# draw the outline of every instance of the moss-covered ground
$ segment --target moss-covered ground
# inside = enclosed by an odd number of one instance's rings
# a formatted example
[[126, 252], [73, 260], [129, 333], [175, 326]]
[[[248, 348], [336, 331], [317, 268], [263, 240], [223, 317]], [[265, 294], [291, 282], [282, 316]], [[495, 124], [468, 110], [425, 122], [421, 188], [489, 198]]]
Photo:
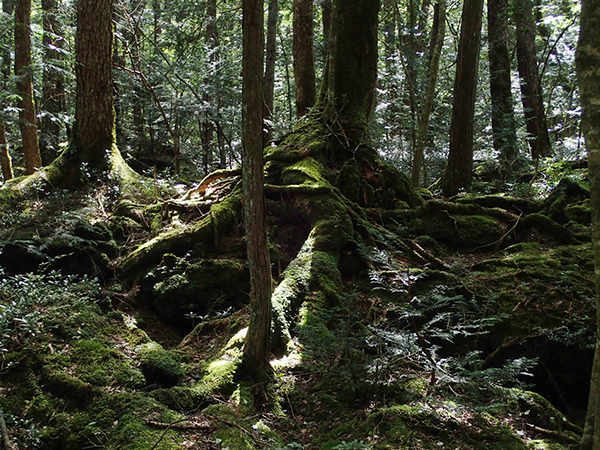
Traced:
[[405, 178], [363, 145], [341, 158], [323, 130], [304, 125], [283, 144], [266, 152], [266, 189], [274, 290], [272, 377], [266, 410], [256, 410], [252, 383], [237, 379], [248, 318], [248, 284], [238, 171], [222, 171], [188, 193], [167, 198], [123, 197], [120, 190], [106, 185], [93, 190], [41, 192], [17, 203], [3, 202], [0, 223], [0, 409], [12, 442], [20, 449], [277, 449], [282, 450], [575, 449], [580, 435], [595, 336], [593, 276], [587, 191], [578, 181], [565, 179], [542, 199], [474, 194], [443, 200], [412, 191]]

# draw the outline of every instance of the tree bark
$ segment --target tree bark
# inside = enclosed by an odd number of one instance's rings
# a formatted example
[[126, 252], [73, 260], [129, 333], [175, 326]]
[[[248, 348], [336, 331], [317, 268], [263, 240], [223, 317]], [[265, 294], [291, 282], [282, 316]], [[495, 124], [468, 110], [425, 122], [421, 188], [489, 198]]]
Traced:
[[511, 64], [508, 43], [508, 0], [488, 0], [488, 29], [490, 76], [490, 89], [492, 108], [492, 128], [494, 149], [498, 152], [500, 167], [505, 175], [512, 173], [512, 165], [518, 155], [513, 99], [511, 85]]
[[597, 70], [600, 65], [600, 35], [598, 31], [600, 24], [600, 0], [582, 0], [581, 23], [577, 59], [577, 69], [583, 113], [582, 126], [587, 148], [589, 173], [591, 184], [590, 194], [592, 211], [592, 223], [594, 258], [596, 270], [595, 280], [596, 286], [597, 321], [597, 341], [591, 380], [590, 395], [584, 432], [581, 446], [581, 450], [594, 450], [600, 448], [600, 81]]
[[453, 97], [452, 120], [450, 132], [450, 149], [447, 166], [442, 181], [442, 190], [447, 197], [457, 194], [462, 188], [467, 188], [472, 183], [473, 159], [473, 135], [475, 100], [476, 94], [483, 5], [483, 0], [465, 0], [463, 4], [462, 19]]
[[424, 162], [424, 151], [429, 125], [429, 120], [436, 92], [436, 85], [439, 69], [439, 63], [445, 35], [446, 9], [446, 0], [439, 0], [435, 8], [430, 44], [430, 56], [429, 60], [427, 81], [426, 94], [420, 110], [417, 135], [415, 145], [413, 152], [413, 164], [411, 172], [411, 181], [414, 186], [420, 186], [421, 173]]
[[109, 156], [115, 145], [115, 117], [112, 72], [112, 0], [79, 0], [77, 6], [77, 25], [76, 48], [77, 61], [76, 72], [77, 93], [73, 144], [81, 161], [87, 163], [91, 168], [103, 171], [109, 168]]
[[[242, 114], [244, 212], [251, 291], [250, 296], [250, 321], [243, 354], [243, 371], [256, 381], [264, 381], [270, 371], [269, 357], [270, 351], [271, 299], [271, 276], [270, 259], [267, 240], [263, 174], [263, 137], [262, 133], [263, 117], [263, 0], [243, 0], [243, 63]], [[264, 403], [264, 396], [260, 395], [259, 403]]]
[[305, 115], [315, 103], [316, 93], [313, 42], [313, 0], [294, 0], [293, 7], [293, 61], [296, 90], [296, 112], [298, 117]]
[[57, 115], [65, 111], [64, 75], [54, 66], [60, 66], [63, 59], [61, 52], [64, 37], [62, 28], [57, 18], [58, 10], [58, 0], [42, 0], [43, 20], [43, 27], [44, 67], [42, 85], [42, 97], [41, 108], [47, 113], [40, 119], [40, 151], [43, 164], [48, 165], [58, 156], [61, 127]]
[[377, 34], [378, 16], [380, 0], [338, 0], [333, 3], [329, 58], [317, 108], [323, 110], [325, 121], [341, 121], [350, 140], [360, 142], [363, 137], [373, 105], [374, 89], [377, 77]]
[[521, 80], [521, 94], [528, 137], [532, 158], [537, 159], [550, 155], [551, 146], [546, 119], [541, 85], [538, 70], [535, 41], [535, 25], [533, 17], [531, 0], [516, 0], [514, 16], [516, 27], [518, 69]]
[[31, 0], [17, 0], [15, 12], [15, 69], [17, 93], [20, 97], [18, 104], [19, 110], [19, 124], [21, 132], [26, 173], [31, 174], [42, 165], [39, 148], [37, 130], [35, 108], [33, 96], [30, 28], [31, 8]]
[[[11, 157], [10, 155], [8, 142], [6, 136], [6, 131], [4, 121], [4, 117], [0, 114], [0, 161], [2, 168], [2, 173], [4, 181], [11, 180], [14, 176]], [[1, 87], [4, 91], [8, 91], [11, 63], [11, 57], [8, 47], [2, 51], [2, 66], [1, 70], [2, 74]], [[12, 0], [4, 0], [2, 6], [2, 11], [9, 17], [13, 15], [14, 5]], [[3, 112], [6, 105], [0, 103], [0, 108]]]
[[265, 83], [264, 96], [264, 126], [265, 132], [263, 145], [266, 146], [273, 140], [273, 125], [274, 99], [275, 71], [277, 39], [277, 31], [279, 8], [279, 0], [269, 0], [268, 9], [266, 48], [265, 68], [264, 85]]

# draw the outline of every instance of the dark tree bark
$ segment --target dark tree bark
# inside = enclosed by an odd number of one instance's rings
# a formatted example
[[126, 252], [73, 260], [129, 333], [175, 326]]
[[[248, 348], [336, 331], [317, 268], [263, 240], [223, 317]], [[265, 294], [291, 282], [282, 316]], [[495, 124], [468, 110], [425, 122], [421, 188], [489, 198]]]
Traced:
[[217, 19], [217, 4], [216, 0], [208, 0], [206, 6], [207, 25], [205, 37], [206, 47], [208, 50], [208, 58], [209, 66], [204, 81], [204, 89], [203, 102], [211, 107], [205, 109], [200, 126], [203, 151], [202, 157], [205, 174], [209, 173], [212, 168], [213, 162], [214, 135], [215, 131], [214, 119], [218, 102], [218, 87], [214, 75], [218, 71], [219, 55], [219, 39], [218, 30], [216, 25]]
[[[4, 121], [4, 117], [0, 114], [0, 161], [2, 168], [2, 173], [4, 181], [11, 180], [14, 176], [8, 142], [6, 136], [6, 131]], [[2, 69], [1, 67], [2, 77], [0, 88], [7, 92], [9, 83], [11, 62], [11, 56], [9, 50], [5, 49], [2, 54]], [[12, 0], [4, 0], [2, 7], [3, 13], [10, 17], [13, 13], [14, 5]], [[0, 110], [4, 110], [5, 105], [0, 103]]]
[[33, 96], [30, 28], [31, 8], [31, 0], [17, 0], [15, 12], [15, 69], [17, 93], [21, 97], [18, 103], [19, 109], [19, 124], [21, 132], [24, 157], [27, 174], [31, 174], [42, 165], [39, 148], [37, 130], [35, 108]]
[[77, 5], [76, 66], [76, 81], [77, 87], [75, 121], [73, 133], [73, 145], [76, 149], [78, 158], [92, 168], [102, 171], [109, 169], [109, 157], [115, 146], [115, 116], [112, 73], [112, 44], [113, 40], [112, 19], [112, 0], [79, 0]]
[[305, 115], [315, 103], [316, 95], [313, 42], [313, 0], [294, 0], [293, 7], [293, 60], [296, 90], [296, 110], [298, 118]]
[[501, 170], [507, 175], [512, 172], [512, 165], [518, 155], [513, 99], [511, 87], [511, 64], [508, 43], [508, 0], [488, 0], [488, 30], [490, 77], [490, 88], [492, 108], [492, 125], [494, 149], [498, 152]]
[[414, 187], [420, 185], [421, 172], [424, 162], [424, 151], [429, 125], [429, 120], [436, 92], [436, 85], [439, 69], [439, 64], [445, 33], [446, 11], [446, 0], [438, 0], [435, 9], [432, 29], [431, 33], [427, 82], [425, 98], [422, 103], [419, 115], [418, 123], [418, 127], [413, 155], [413, 164], [411, 172], [411, 181]]
[[[244, 210], [244, 222], [246, 230], [247, 246], [251, 290], [250, 295], [250, 322], [243, 354], [243, 371], [256, 381], [264, 381], [270, 371], [269, 357], [270, 351], [271, 299], [271, 270], [267, 238], [263, 175], [263, 137], [262, 133], [263, 117], [263, 0], [243, 0], [243, 63], [242, 115]], [[257, 402], [264, 403], [264, 399], [262, 394]]]
[[472, 183], [473, 159], [473, 132], [475, 101], [476, 93], [481, 32], [483, 5], [483, 0], [465, 0], [463, 4], [462, 19], [453, 97], [452, 120], [450, 134], [450, 149], [447, 166], [442, 179], [442, 190], [447, 197], [457, 194], [462, 188], [467, 188]]
[[266, 48], [265, 68], [264, 85], [265, 83], [264, 96], [264, 117], [265, 125], [264, 146], [267, 146], [272, 140], [273, 129], [272, 124], [274, 108], [275, 65], [276, 61], [277, 33], [279, 6], [279, 0], [269, 0], [268, 9]]
[[329, 40], [331, 24], [332, 4], [331, 0], [321, 0], [322, 15], [323, 37], [323, 44], [324, 54], [326, 58], [329, 53]]
[[514, 18], [516, 26], [518, 70], [521, 80], [521, 94], [527, 131], [532, 157], [536, 159], [549, 155], [551, 151], [551, 146], [546, 119], [541, 85], [538, 70], [535, 40], [535, 24], [533, 16], [531, 0], [515, 0]]
[[43, 164], [48, 165], [58, 156], [61, 127], [56, 116], [65, 111], [64, 75], [54, 67], [60, 65], [63, 58], [60, 50], [63, 45], [64, 36], [62, 28], [57, 18], [59, 5], [57, 0], [42, 0], [43, 22], [44, 70], [42, 84], [42, 97], [41, 108], [47, 113], [40, 119], [40, 151]]
[[374, 88], [377, 76], [377, 33], [378, 15], [380, 4], [379, 0], [338, 0], [333, 3], [330, 39], [330, 53], [321, 91], [319, 97], [318, 106], [324, 113], [325, 120], [341, 120], [345, 126], [348, 137], [357, 142], [362, 140], [373, 105]]
[[598, 328], [596, 348], [592, 372], [589, 401], [584, 433], [582, 439], [581, 450], [594, 450], [600, 448], [600, 316], [600, 168], [600, 79], [597, 74], [600, 66], [600, 8], [600, 0], [582, 0], [581, 25], [578, 48], [577, 63], [577, 69], [583, 115], [582, 126], [586, 142], [589, 172], [591, 183], [590, 195], [591, 199], [594, 259], [596, 270], [595, 280], [596, 286], [597, 320]]

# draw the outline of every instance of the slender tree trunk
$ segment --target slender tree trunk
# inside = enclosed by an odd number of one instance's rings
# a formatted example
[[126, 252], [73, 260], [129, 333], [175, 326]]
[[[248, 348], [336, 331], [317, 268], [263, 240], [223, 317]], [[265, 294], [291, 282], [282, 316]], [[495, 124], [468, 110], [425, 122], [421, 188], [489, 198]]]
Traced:
[[380, 0], [338, 0], [333, 3], [329, 59], [317, 107], [324, 111], [324, 120], [342, 120], [348, 139], [361, 143], [373, 105], [374, 89], [377, 77], [377, 29]]
[[541, 85], [538, 70], [535, 41], [535, 25], [533, 16], [531, 0], [516, 0], [514, 16], [516, 26], [518, 70], [521, 80], [521, 94], [529, 142], [533, 158], [538, 159], [545, 156], [550, 156], [551, 146], [546, 119]]
[[[6, 135], [6, 131], [4, 123], [4, 117], [0, 113], [0, 161], [2, 168], [2, 172], [4, 181], [11, 180], [14, 176], [11, 158], [9, 151], [9, 147]], [[11, 63], [11, 56], [9, 50], [5, 49], [2, 53], [2, 66], [1, 70], [2, 74], [1, 87], [4, 91], [8, 91]], [[4, 0], [2, 6], [3, 13], [10, 17], [13, 15], [14, 5], [12, 0]], [[4, 104], [0, 104], [0, 110], [3, 111], [5, 106]]]
[[19, 124], [21, 131], [26, 170], [26, 174], [31, 174], [42, 165], [38, 142], [35, 108], [33, 96], [31, 48], [30, 32], [31, 0], [17, 0], [15, 12], [15, 70], [17, 90], [20, 97], [18, 104], [20, 110], [19, 115]]
[[[243, 0], [243, 63], [242, 116], [244, 211], [251, 290], [250, 295], [250, 322], [243, 353], [243, 370], [256, 381], [267, 381], [270, 370], [269, 358], [270, 352], [271, 298], [271, 271], [267, 237], [263, 174], [263, 137], [262, 132], [263, 114], [263, 0]], [[266, 400], [264, 385], [259, 383], [256, 391], [258, 403], [263, 407]]]
[[201, 131], [203, 154], [203, 164], [205, 173], [209, 173], [212, 167], [213, 156], [212, 154], [214, 145], [213, 140], [215, 128], [214, 127], [213, 118], [216, 114], [218, 99], [218, 89], [214, 74], [218, 72], [219, 54], [219, 38], [216, 24], [217, 20], [217, 5], [216, 0], [208, 0], [206, 10], [207, 22], [205, 40], [209, 55], [208, 59], [209, 65], [204, 81], [204, 89], [203, 102], [211, 107], [205, 108], [203, 121], [201, 123]]
[[433, 106], [436, 90], [436, 85], [439, 69], [439, 63], [445, 35], [446, 9], [446, 0], [439, 0], [435, 7], [430, 46], [430, 56], [429, 60], [427, 81], [426, 94], [420, 110], [418, 128], [415, 147], [413, 153], [413, 164], [411, 174], [411, 181], [414, 186], [420, 186], [421, 173], [424, 162], [424, 150], [429, 127], [429, 120]]
[[600, 0], [582, 0], [581, 25], [578, 48], [577, 67], [583, 116], [582, 124], [588, 155], [588, 163], [591, 186], [590, 192], [592, 211], [592, 220], [594, 259], [596, 270], [595, 280], [596, 284], [597, 324], [598, 325], [596, 350], [592, 372], [588, 408], [584, 432], [581, 446], [581, 450], [595, 450], [600, 448], [600, 79], [597, 74], [600, 66], [600, 8]]
[[322, 15], [323, 37], [323, 42], [324, 54], [327, 58], [329, 54], [329, 37], [330, 35], [331, 23], [332, 5], [331, 0], [321, 0]]
[[46, 113], [40, 121], [40, 151], [43, 164], [48, 165], [58, 156], [61, 127], [57, 115], [65, 111], [65, 101], [64, 78], [60, 70], [56, 70], [55, 66], [60, 66], [63, 59], [61, 51], [63, 45], [64, 35], [57, 17], [59, 4], [57, 0], [42, 0], [43, 24], [44, 68], [42, 86], [42, 100], [41, 107]]
[[313, 0], [294, 0], [293, 7], [293, 54], [294, 70], [296, 90], [296, 108], [297, 116], [300, 117], [307, 113], [314, 104], [316, 97], [316, 91], [313, 46]]
[[498, 152], [501, 170], [507, 175], [512, 172], [512, 165], [518, 154], [513, 99], [511, 85], [511, 64], [508, 43], [508, 0], [488, 0], [488, 30], [490, 77], [490, 88], [492, 107], [492, 125], [494, 149]]
[[273, 129], [274, 95], [277, 35], [277, 31], [279, 8], [279, 0], [269, 0], [268, 9], [266, 48], [265, 74], [264, 79], [265, 86], [264, 99], [264, 117], [265, 125], [264, 146], [268, 145], [273, 140]]
[[73, 144], [77, 150], [78, 157], [92, 168], [103, 171], [109, 168], [109, 157], [116, 143], [115, 136], [115, 116], [112, 73], [112, 44], [113, 40], [112, 19], [112, 0], [79, 0], [77, 6], [77, 25], [76, 48], [77, 61], [76, 70], [77, 93]]
[[478, 70], [483, 4], [483, 0], [465, 0], [463, 4], [462, 19], [453, 97], [452, 120], [450, 132], [450, 149], [447, 166], [442, 181], [442, 190], [447, 197], [457, 194], [461, 188], [467, 188], [472, 183], [473, 159], [473, 135], [474, 115]]

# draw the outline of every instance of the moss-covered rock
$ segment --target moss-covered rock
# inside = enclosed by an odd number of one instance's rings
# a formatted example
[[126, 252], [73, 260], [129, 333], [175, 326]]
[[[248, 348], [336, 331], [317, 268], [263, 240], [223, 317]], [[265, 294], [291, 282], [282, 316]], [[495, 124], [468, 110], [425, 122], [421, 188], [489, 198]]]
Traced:
[[162, 318], [185, 329], [189, 329], [192, 322], [186, 315], [199, 316], [204, 316], [217, 311], [222, 311], [231, 306], [237, 306], [247, 301], [247, 292], [249, 292], [249, 279], [248, 270], [245, 262], [241, 260], [221, 259], [205, 259], [189, 264], [171, 255], [165, 255], [163, 263], [146, 275], [142, 282], [141, 294], [144, 301], [150, 304], [152, 308], [160, 314]]
[[138, 357], [142, 371], [148, 384], [156, 384], [167, 387], [173, 386], [179, 383], [182, 379], [184, 375], [183, 369], [175, 354], [171, 353], [155, 342], [151, 342], [142, 346], [138, 352]]

